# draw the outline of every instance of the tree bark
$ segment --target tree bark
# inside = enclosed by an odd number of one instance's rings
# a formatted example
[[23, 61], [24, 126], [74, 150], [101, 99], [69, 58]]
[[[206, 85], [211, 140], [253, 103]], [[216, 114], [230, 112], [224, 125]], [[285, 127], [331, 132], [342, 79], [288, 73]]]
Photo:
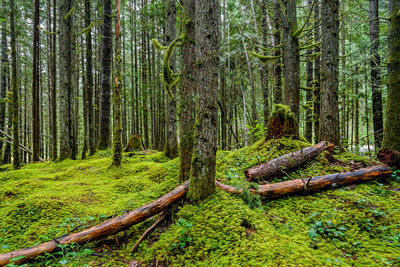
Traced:
[[[51, 96], [50, 113], [52, 125], [51, 130], [52, 139], [51, 140], [52, 144], [51, 159], [56, 161], [58, 152], [57, 127], [57, 84], [56, 86], [57, 81], [56, 50], [57, 49], [56, 44], [56, 39], [57, 37], [55, 33], [51, 37], [51, 75], [52, 77], [50, 94]], [[56, 32], [57, 28], [56, 0], [53, 0], [53, 18], [52, 16], [53, 22], [52, 21], [53, 30], [51, 31]]]
[[218, 84], [219, 50], [220, 35], [219, 30], [219, 1], [215, 0], [204, 0], [196, 3], [196, 54], [197, 76], [196, 84], [198, 95], [198, 100], [196, 113], [195, 136], [192, 165], [192, 175], [190, 181], [190, 186], [189, 195], [192, 200], [197, 201], [202, 200], [215, 192], [215, 174], [217, 143], [217, 134]]
[[60, 33], [59, 44], [60, 57], [59, 62], [59, 69], [62, 74], [59, 79], [60, 95], [60, 159], [72, 158], [76, 157], [75, 153], [74, 134], [75, 134], [74, 127], [74, 106], [75, 100], [74, 89], [76, 81], [76, 46], [74, 24], [75, 17], [73, 10], [75, 4], [75, 0], [63, 0], [59, 2], [59, 29]]
[[39, 22], [39, 4], [40, 6], [39, 0], [35, 0], [34, 22], [33, 25], [33, 53], [32, 90], [32, 145], [33, 149], [32, 161], [38, 161], [39, 159], [40, 147], [39, 143], [40, 135], [40, 120], [39, 97], [39, 65], [40, 61], [39, 54], [39, 28], [38, 30]]
[[380, 66], [379, 43], [379, 0], [369, 0], [370, 38], [371, 46], [370, 50], [371, 56], [371, 73], [372, 93], [372, 97], [373, 121], [374, 131], [375, 147], [377, 148], [381, 147], [382, 139], [383, 120], [382, 109], [382, 102], [381, 81]]
[[322, 151], [333, 148], [333, 145], [326, 142], [321, 142], [313, 146], [312, 146], [286, 154], [279, 157], [258, 165], [245, 170], [245, 175], [249, 181], [266, 180], [270, 180], [274, 178], [274, 177], [286, 175], [286, 173], [290, 172], [297, 169], [318, 156]]
[[112, 48], [112, 10], [111, 0], [103, 0], [103, 19], [102, 54], [102, 77], [100, 97], [100, 129], [99, 134], [98, 149], [102, 150], [110, 147], [110, 98], [111, 86], [110, 82], [111, 72]]
[[398, 151], [400, 151], [400, 99], [400, 59], [399, 55], [400, 47], [400, 1], [389, 0], [389, 17], [390, 15], [389, 24], [388, 49], [388, 87], [386, 111], [386, 116], [382, 147]]
[[284, 95], [284, 101], [285, 105], [289, 106], [294, 114], [297, 122], [299, 122], [299, 112], [300, 90], [300, 69], [299, 46], [298, 38], [294, 33], [298, 30], [297, 23], [296, 0], [284, 0], [282, 2], [286, 14], [281, 17], [283, 40], [284, 75], [285, 80]]
[[[176, 86], [171, 87], [171, 91], [175, 98], [171, 99], [167, 98], [167, 107], [166, 105], [167, 113], [167, 129], [165, 143], [165, 152], [167, 156], [171, 159], [175, 158], [179, 156], [178, 147], [177, 134], [176, 109]], [[166, 42], [168, 46], [176, 37], [176, 0], [166, 0]], [[172, 56], [170, 62], [172, 70], [175, 70], [175, 56]]]
[[321, 8], [322, 14], [322, 27], [321, 29], [324, 34], [322, 35], [321, 52], [321, 107], [320, 126], [319, 130], [320, 134], [320, 140], [325, 140], [337, 145], [340, 144], [339, 119], [338, 102], [338, 77], [339, 33], [339, 1], [322, 0], [322, 4]]
[[2, 254], [0, 254], [0, 266], [3, 266], [9, 263], [11, 259], [19, 256], [23, 256], [25, 257], [15, 262], [18, 264], [31, 260], [44, 253], [50, 253], [57, 249], [58, 244], [63, 245], [73, 243], [82, 244], [114, 234], [126, 229], [133, 225], [141, 222], [165, 210], [173, 204], [183, 198], [188, 190], [189, 184], [190, 183], [186, 182], [165, 195], [148, 204], [119, 216], [111, 219], [85, 230], [65, 236], [56, 238], [51, 241], [32, 247]]
[[11, 95], [12, 109], [12, 126], [13, 142], [12, 146], [13, 162], [13, 169], [20, 169], [19, 141], [19, 97], [17, 81], [17, 65], [16, 42], [15, 17], [16, 9], [14, 0], [10, 0], [10, 27], [11, 35], [10, 42], [11, 52], [10, 50], [11, 58], [11, 91], [12, 97]]
[[[273, 38], [274, 52], [274, 56], [281, 56], [281, 47], [280, 49], [281, 41], [281, 22], [282, 12], [279, 0], [275, 0], [274, 5], [274, 17], [273, 21], [274, 29]], [[274, 73], [274, 104], [283, 104], [282, 95], [282, 83], [281, 58], [279, 58], [274, 61], [273, 65]]]
[[[311, 106], [312, 102], [312, 91], [307, 91], [306, 94], [306, 104], [307, 108], [306, 113], [306, 121], [305, 134], [305, 138], [310, 142], [312, 142], [312, 129], [313, 125], [312, 116], [312, 110]], [[306, 86], [309, 88], [313, 88], [314, 83], [313, 80], [313, 63], [311, 60], [310, 56], [312, 53], [312, 49], [310, 49], [306, 51], [307, 57], [306, 70], [307, 78], [307, 82]], [[308, 43], [311, 44], [312, 42], [312, 37], [308, 37]], [[310, 6], [312, 5], [312, 1], [308, 0], [307, 2]]]
[[[2, 36], [1, 41], [1, 67], [0, 72], [1, 70], [0, 85], [0, 128], [1, 130], [5, 130], [6, 122], [6, 103], [5, 98], [6, 100], [7, 84], [8, 67], [7, 44], [7, 39], [6, 20], [4, 20], [1, 24], [1, 32]], [[0, 152], [1, 150], [2, 152], [3, 142], [0, 138]], [[2, 3], [3, 7], [7, 6], [6, 5], [5, 0], [3, 0]], [[0, 153], [0, 161], [2, 160], [1, 156], [2, 156], [1, 152]]]
[[196, 94], [196, 86], [195, 82], [196, 76], [196, 69], [195, 65], [196, 61], [195, 46], [195, 12], [196, 0], [186, 0], [183, 2], [184, 12], [184, 16], [187, 21], [184, 26], [185, 37], [186, 39], [182, 48], [183, 61], [182, 70], [182, 84], [180, 88], [181, 109], [180, 116], [180, 168], [179, 177], [180, 181], [185, 181], [189, 179], [191, 164], [193, 147], [194, 135], [195, 105], [194, 98]]
[[[316, 143], [320, 140], [319, 136], [320, 106], [320, 100], [321, 96], [320, 87], [320, 56], [317, 56], [314, 62], [314, 78], [315, 82], [314, 95], [314, 103], [313, 107], [314, 113], [314, 142]], [[320, 42], [320, 27], [319, 23], [320, 17], [320, 0], [315, 0], [314, 15], [315, 26], [314, 27], [314, 36], [315, 42]], [[314, 53], [320, 53], [320, 47], [316, 46], [314, 49]]]
[[[369, 181], [383, 177], [388, 177], [392, 172], [391, 168], [386, 165], [378, 165], [376, 166], [361, 169], [351, 172], [344, 172], [327, 175], [296, 179], [290, 181], [261, 185], [258, 190], [250, 189], [253, 194], [257, 194], [267, 199], [280, 197], [298, 193], [308, 194], [322, 190], [330, 189], [345, 185]], [[237, 188], [225, 185], [217, 181], [216, 184], [219, 189], [235, 194], [236, 193], [242, 193], [243, 189], [237, 189]]]

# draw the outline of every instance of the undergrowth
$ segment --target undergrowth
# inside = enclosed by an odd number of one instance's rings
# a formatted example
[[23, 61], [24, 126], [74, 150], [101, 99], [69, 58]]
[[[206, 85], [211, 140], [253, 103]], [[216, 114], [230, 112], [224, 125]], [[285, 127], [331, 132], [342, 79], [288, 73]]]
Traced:
[[[263, 202], [250, 194], [235, 196], [218, 190], [215, 194], [198, 205], [184, 203], [179, 211], [172, 211], [171, 218], [142, 241], [134, 253], [129, 252], [142, 233], [154, 222], [155, 218], [143, 222], [118, 235], [83, 246], [70, 245], [63, 247], [54, 255], [45, 255], [29, 265], [106, 266], [125, 266], [131, 262], [142, 262], [148, 265], [161, 264], [179, 266], [277, 266], [295, 265], [306, 266], [314, 265], [367, 266], [400, 265], [400, 172], [394, 172], [390, 179], [336, 189], [305, 196], [297, 195]], [[140, 152], [124, 154], [122, 168], [110, 168], [111, 161], [109, 151], [101, 151], [91, 158], [84, 160], [29, 164], [16, 171], [8, 170], [7, 165], [0, 168], [0, 253], [31, 246], [71, 232], [80, 230], [132, 209], [139, 207], [165, 194], [179, 184], [177, 177], [179, 159], [169, 161], [162, 153]], [[243, 172], [246, 168], [309, 145], [305, 142], [280, 139], [267, 142], [260, 141], [251, 146], [233, 152], [218, 151], [217, 176], [223, 183], [237, 187], [258, 189], [256, 185], [246, 182]], [[295, 178], [327, 174], [350, 169], [351, 164], [368, 165], [372, 160], [348, 153], [334, 155], [347, 165], [330, 165], [323, 154], [299, 170], [273, 180], [277, 182]]]

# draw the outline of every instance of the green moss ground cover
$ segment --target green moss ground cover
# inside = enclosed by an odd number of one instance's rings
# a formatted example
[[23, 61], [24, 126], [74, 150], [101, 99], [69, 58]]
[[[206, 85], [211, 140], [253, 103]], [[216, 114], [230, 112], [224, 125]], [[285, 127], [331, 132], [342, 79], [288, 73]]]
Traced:
[[[293, 265], [306, 266], [316, 265], [359, 266], [400, 265], [400, 174], [395, 173], [390, 179], [326, 191], [306, 196], [290, 196], [279, 199], [265, 201], [249, 196], [236, 196], [217, 190], [217, 193], [198, 205], [183, 202], [179, 203], [180, 209], [174, 209], [170, 222], [161, 225], [143, 241], [134, 253], [129, 252], [145, 229], [153, 223], [155, 218], [134, 226], [126, 232], [99, 242], [78, 247], [74, 245], [62, 247], [56, 256], [47, 255], [29, 265], [106, 266], [125, 266], [131, 261], [139, 261], [152, 265], [159, 264], [179, 266], [281, 266]], [[111, 168], [111, 151], [103, 151], [86, 160], [67, 160], [55, 163], [42, 163], [28, 164], [18, 171], [8, 170], [9, 166], [1, 166], [0, 179], [0, 253], [38, 244], [69, 232], [79, 230], [145, 204], [165, 194], [179, 184], [177, 176], [179, 159], [170, 161], [161, 153], [146, 153], [138, 152], [124, 154], [122, 168]], [[252, 146], [232, 152], [218, 151], [217, 178], [230, 185], [244, 187], [250, 186], [244, 179], [243, 170], [256, 164], [310, 145], [304, 142], [282, 139], [267, 142], [259, 141]], [[329, 164], [323, 154], [300, 170], [290, 173], [290, 177], [280, 177], [275, 181], [333, 173], [351, 168]], [[371, 160], [345, 152], [335, 157], [345, 162], [368, 164]]]

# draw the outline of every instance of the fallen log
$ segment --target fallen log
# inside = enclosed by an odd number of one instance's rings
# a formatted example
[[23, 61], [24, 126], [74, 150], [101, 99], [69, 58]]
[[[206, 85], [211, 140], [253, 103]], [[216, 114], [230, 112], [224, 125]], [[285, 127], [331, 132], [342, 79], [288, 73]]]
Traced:
[[6, 253], [0, 255], [0, 266], [3, 266], [9, 263], [11, 259], [21, 256], [25, 257], [14, 262], [18, 264], [28, 261], [46, 252], [50, 253], [56, 249], [59, 244], [63, 245], [68, 244], [73, 242], [79, 244], [105, 237], [126, 229], [133, 225], [143, 221], [165, 210], [174, 203], [183, 198], [188, 190], [189, 186], [189, 182], [185, 182], [184, 184], [178, 186], [172, 191], [152, 202], [141, 207], [87, 229], [79, 232], [57, 238], [45, 243], [40, 244], [36, 246]]
[[244, 171], [245, 175], [249, 181], [265, 180], [269, 180], [278, 176], [281, 176], [288, 172], [292, 171], [302, 166], [306, 163], [312, 160], [318, 156], [322, 151], [334, 148], [333, 147], [333, 144], [324, 141], [312, 146], [308, 147], [289, 153], [273, 159], [269, 161], [255, 166]]
[[[344, 172], [321, 176], [310, 177], [305, 179], [295, 179], [290, 181], [261, 185], [258, 191], [251, 189], [250, 190], [253, 194], [257, 194], [265, 198], [277, 198], [279, 197], [302, 192], [306, 194], [318, 191], [325, 189], [329, 189], [345, 185], [363, 182], [372, 180], [390, 175], [392, 171], [390, 167], [386, 165], [379, 165], [371, 167], [365, 168], [350, 172]], [[238, 189], [221, 183], [217, 181], [216, 182], [217, 187], [225, 191], [235, 194], [242, 193], [244, 189]]]

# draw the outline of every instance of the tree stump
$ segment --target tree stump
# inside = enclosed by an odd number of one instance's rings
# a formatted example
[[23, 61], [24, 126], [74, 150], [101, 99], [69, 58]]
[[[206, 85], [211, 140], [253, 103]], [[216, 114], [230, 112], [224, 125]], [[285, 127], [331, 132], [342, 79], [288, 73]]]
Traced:
[[283, 105], [279, 104], [276, 104], [272, 112], [268, 123], [268, 127], [266, 136], [266, 140], [277, 138], [285, 137], [289, 137], [295, 139], [300, 139], [298, 131], [298, 126], [295, 117], [293, 113], [288, 106]]
[[128, 143], [124, 151], [125, 152], [130, 152], [136, 150], [142, 150], [144, 149], [141, 136], [137, 135], [131, 135], [129, 139]]

